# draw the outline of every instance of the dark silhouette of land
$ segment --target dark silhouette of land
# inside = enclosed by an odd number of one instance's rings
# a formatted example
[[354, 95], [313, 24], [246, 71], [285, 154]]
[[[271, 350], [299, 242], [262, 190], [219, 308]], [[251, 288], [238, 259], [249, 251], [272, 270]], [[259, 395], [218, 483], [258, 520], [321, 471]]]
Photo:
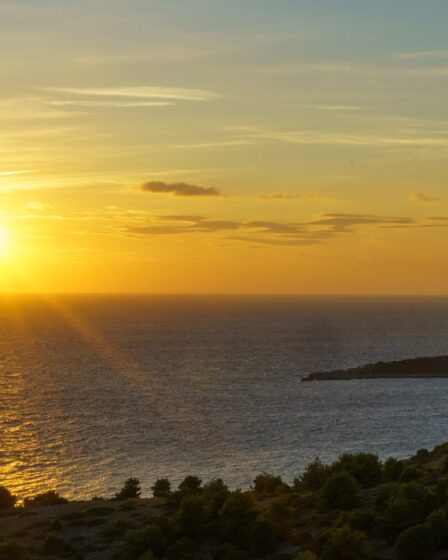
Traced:
[[422, 357], [398, 361], [384, 362], [379, 362], [358, 367], [342, 370], [337, 370], [312, 373], [303, 378], [303, 382], [337, 380], [372, 379], [393, 379], [416, 378], [448, 378], [448, 356], [439, 356], [437, 357]]

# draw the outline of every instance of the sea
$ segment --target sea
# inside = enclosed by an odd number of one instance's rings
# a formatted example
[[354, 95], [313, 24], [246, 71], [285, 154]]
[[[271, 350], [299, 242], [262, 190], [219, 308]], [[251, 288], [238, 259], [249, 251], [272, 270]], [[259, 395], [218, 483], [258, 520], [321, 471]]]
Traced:
[[204, 481], [221, 477], [232, 487], [249, 487], [255, 475], [263, 471], [281, 475], [289, 483], [316, 457], [329, 462], [344, 452], [368, 451], [387, 456], [409, 457], [420, 448], [432, 448], [448, 439], [448, 379], [369, 380], [302, 383], [303, 376], [314, 371], [357, 366], [372, 362], [448, 354], [448, 297], [357, 297], [136, 295], [78, 296], [0, 296], [0, 483], [22, 497], [53, 489], [76, 500], [112, 496], [130, 476], [139, 478], [144, 496], [150, 495], [150, 487], [158, 477], [168, 477], [174, 486], [189, 473], [200, 476]]

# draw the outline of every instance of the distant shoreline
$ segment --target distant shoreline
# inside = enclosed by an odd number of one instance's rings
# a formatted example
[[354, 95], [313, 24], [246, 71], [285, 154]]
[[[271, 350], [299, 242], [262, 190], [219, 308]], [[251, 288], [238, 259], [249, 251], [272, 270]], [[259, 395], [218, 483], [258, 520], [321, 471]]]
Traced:
[[443, 356], [431, 357], [422, 357], [398, 361], [384, 362], [379, 362], [349, 369], [318, 372], [310, 373], [302, 379], [303, 382], [322, 381], [349, 380], [390, 379], [419, 379], [442, 378], [448, 378], [448, 355]]

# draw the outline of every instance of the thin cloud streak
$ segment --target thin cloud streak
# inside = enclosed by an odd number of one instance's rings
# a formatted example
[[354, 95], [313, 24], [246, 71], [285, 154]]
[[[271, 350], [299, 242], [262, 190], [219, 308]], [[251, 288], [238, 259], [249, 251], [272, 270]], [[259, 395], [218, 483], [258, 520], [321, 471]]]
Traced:
[[209, 101], [217, 99], [219, 96], [212, 92], [199, 89], [192, 89], [177, 87], [136, 86], [138, 87], [102, 87], [98, 88], [84, 87], [55, 87], [43, 88], [43, 90], [52, 93], [58, 93], [83, 96], [96, 97], [121, 97], [126, 98], [149, 99], [183, 100], [190, 101]]

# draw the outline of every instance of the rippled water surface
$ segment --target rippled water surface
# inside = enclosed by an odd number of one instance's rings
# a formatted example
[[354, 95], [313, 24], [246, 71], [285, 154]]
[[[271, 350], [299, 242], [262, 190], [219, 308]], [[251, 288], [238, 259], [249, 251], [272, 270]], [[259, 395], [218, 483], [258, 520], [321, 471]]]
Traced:
[[383, 456], [394, 454], [405, 456], [422, 447], [430, 447], [448, 439], [448, 380], [382, 380], [301, 384], [301, 377], [310, 371], [352, 366], [369, 362], [448, 353], [448, 299], [400, 298], [207, 297], [175, 296], [85, 296], [58, 298], [9, 297], [0, 299], [0, 482], [23, 495], [54, 487], [71, 496], [111, 495], [129, 475], [139, 477], [147, 494], [151, 484], [158, 476], [168, 476], [175, 482], [190, 472], [208, 478], [220, 475], [233, 485], [247, 485], [259, 470], [275, 471], [290, 481], [316, 454], [329, 461], [345, 450], [371, 450]]

